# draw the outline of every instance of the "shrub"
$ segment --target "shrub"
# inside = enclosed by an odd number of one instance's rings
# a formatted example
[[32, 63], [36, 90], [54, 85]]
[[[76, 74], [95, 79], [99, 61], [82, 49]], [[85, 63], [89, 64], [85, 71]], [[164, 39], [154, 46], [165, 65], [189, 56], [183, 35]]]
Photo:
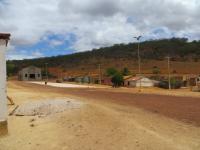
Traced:
[[160, 68], [159, 68], [156, 66], [154, 66], [152, 70], [152, 73], [155, 74], [160, 74]]
[[110, 77], [111, 77], [118, 73], [118, 71], [114, 68], [108, 68], [106, 71], [106, 75]]
[[128, 68], [124, 67], [126, 68], [123, 68], [122, 73], [123, 76], [127, 76], [130, 75], [130, 70], [129, 72]]
[[[182, 82], [180, 81], [174, 80], [176, 79], [171, 79], [171, 83], [170, 86], [171, 84], [171, 89], [177, 89], [181, 88], [182, 84]], [[169, 89], [169, 81], [161, 81], [159, 84], [159, 86], [160, 88]]]
[[114, 87], [118, 87], [122, 85], [123, 83], [123, 78], [122, 74], [118, 73], [116, 73], [112, 78], [111, 80], [113, 84]]

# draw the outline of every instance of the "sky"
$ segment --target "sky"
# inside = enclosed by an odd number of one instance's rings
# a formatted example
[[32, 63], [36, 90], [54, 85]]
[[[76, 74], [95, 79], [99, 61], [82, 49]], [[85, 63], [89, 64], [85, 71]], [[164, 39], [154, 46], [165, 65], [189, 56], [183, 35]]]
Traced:
[[97, 48], [108, 46], [119, 43], [125, 43], [136, 42], [136, 40], [132, 37], [141, 35], [143, 36], [142, 40], [158, 39], [162, 38], [181, 37], [187, 38], [190, 40], [200, 40], [200, 0], [0, 0], [0, 32], [6, 32], [11, 33], [11, 40], [8, 48], [7, 59], [28, 59], [42, 57], [68, 54], [90, 50]]

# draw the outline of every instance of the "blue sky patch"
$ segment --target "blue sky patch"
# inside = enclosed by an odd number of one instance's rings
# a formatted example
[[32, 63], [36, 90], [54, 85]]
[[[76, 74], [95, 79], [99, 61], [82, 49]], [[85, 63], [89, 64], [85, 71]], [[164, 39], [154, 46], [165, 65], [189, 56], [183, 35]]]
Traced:
[[[16, 46], [14, 52], [13, 51], [9, 51], [8, 53], [8, 57], [12, 52], [12, 55], [15, 55], [15, 52], [17, 52], [16, 55], [20, 54], [22, 58], [23, 57], [29, 58], [42, 57], [46, 57], [53, 56], [70, 54], [74, 52], [74, 50], [72, 47], [73, 43], [76, 41], [76, 37], [74, 34], [70, 33], [65, 35], [59, 34], [53, 34], [47, 35], [41, 38], [39, 42], [33, 45], [27, 46]], [[7, 59], [13, 59], [11, 58], [7, 57], [9, 58]]]

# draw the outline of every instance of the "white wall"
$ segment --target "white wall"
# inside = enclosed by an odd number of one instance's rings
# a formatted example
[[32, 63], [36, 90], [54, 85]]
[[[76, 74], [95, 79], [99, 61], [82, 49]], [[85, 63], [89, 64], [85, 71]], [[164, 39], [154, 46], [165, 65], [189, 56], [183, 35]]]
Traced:
[[2, 121], [6, 121], [7, 119], [7, 106], [6, 89], [6, 62], [5, 58], [6, 48], [6, 41], [0, 39], [0, 122]]
[[[19, 74], [20, 74], [21, 78], [21, 80], [26, 81], [38, 81], [42, 80], [42, 78], [41, 69], [33, 66], [28, 66], [30, 67], [27, 67], [21, 70]], [[35, 79], [31, 79], [30, 76], [30, 74], [35, 74]], [[27, 74], [27, 77], [25, 77], [25, 74]], [[38, 75], [39, 73], [39, 77]]]
[[141, 82], [141, 86], [144, 87], [153, 87], [154, 86], [154, 82], [151, 80], [147, 78], [142, 78], [141, 81], [139, 80], [137, 81], [136, 86], [139, 87], [140, 85], [140, 81]]

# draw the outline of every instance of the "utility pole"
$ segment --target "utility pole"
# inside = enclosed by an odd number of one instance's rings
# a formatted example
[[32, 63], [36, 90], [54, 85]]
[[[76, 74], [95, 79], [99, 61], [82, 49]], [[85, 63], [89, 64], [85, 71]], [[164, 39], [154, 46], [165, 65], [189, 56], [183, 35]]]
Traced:
[[102, 84], [101, 81], [102, 80], [101, 77], [101, 64], [99, 64], [99, 84], [101, 85]]
[[141, 36], [137, 36], [139, 37], [134, 37], [136, 40], [137, 38], [138, 44], [137, 52], [138, 56], [138, 73], [140, 78], [139, 82], [140, 80], [139, 92], [141, 92], [141, 63], [140, 50], [140, 39], [143, 37]]
[[47, 84], [48, 80], [48, 63], [45, 63], [45, 66], [46, 78], [45, 84]]
[[170, 57], [168, 55], [167, 59], [168, 63], [168, 85], [170, 91], [171, 89], [171, 80], [170, 67]]
[[90, 85], [90, 72], [88, 72], [88, 89]]

